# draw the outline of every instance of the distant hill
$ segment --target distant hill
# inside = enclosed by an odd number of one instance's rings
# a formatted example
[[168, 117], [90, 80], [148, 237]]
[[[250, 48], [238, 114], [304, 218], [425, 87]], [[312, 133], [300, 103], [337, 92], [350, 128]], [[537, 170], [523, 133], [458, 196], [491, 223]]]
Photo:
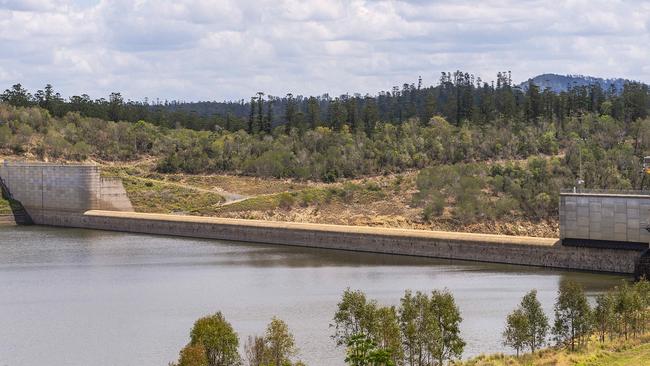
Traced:
[[622, 91], [624, 84], [630, 80], [620, 78], [606, 79], [596, 77], [580, 75], [561, 75], [548, 73], [539, 75], [519, 84], [519, 86], [523, 91], [527, 90], [529, 81], [540, 87], [540, 90], [544, 90], [548, 88], [557, 93], [558, 92], [567, 91], [569, 88], [583, 86], [589, 86], [599, 84], [603, 90], [609, 90], [612, 84], [618, 92]]

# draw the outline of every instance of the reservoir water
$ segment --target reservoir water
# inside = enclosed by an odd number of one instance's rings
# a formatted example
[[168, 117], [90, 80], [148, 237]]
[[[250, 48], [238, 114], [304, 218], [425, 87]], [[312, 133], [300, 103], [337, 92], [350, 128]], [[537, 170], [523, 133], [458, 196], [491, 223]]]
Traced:
[[509, 351], [500, 344], [505, 317], [528, 290], [535, 288], [544, 307], [551, 318], [554, 299], [560, 282], [568, 278], [580, 282], [591, 296], [617, 284], [625, 277], [621, 276], [480, 263], [244, 243], [57, 228], [0, 226], [0, 366], [60, 365], [64, 366], [112, 366], [116, 365], [163, 366], [177, 359], [178, 351], [188, 342], [190, 329], [197, 318], [220, 310], [237, 330], [242, 344], [248, 335], [261, 334], [273, 315], [285, 320], [294, 334], [300, 351], [299, 358], [313, 366], [343, 366], [344, 350], [334, 347], [329, 326], [341, 293], [347, 288], [360, 289], [383, 304], [397, 304], [405, 289], [429, 291], [448, 288], [454, 295], [463, 315], [462, 334], [467, 343], [464, 357], [491, 352]]

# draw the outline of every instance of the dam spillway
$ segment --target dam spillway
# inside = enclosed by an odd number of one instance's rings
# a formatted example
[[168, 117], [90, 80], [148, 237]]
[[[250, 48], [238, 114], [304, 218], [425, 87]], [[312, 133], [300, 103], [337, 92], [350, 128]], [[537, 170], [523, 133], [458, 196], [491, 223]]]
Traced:
[[[34, 223], [42, 225], [96, 229], [137, 233], [180, 236], [355, 251], [512, 264], [630, 274], [634, 273], [647, 244], [643, 246], [643, 221], [638, 220], [636, 226], [639, 236], [627, 234], [634, 230], [625, 225], [625, 237], [613, 236], [617, 240], [593, 239], [608, 242], [614, 246], [562, 245], [562, 239], [589, 239], [592, 226], [587, 226], [587, 238], [571, 238], [584, 234], [584, 210], [578, 202], [594, 203], [575, 198], [576, 205], [572, 204], [573, 196], [561, 196], [560, 215], [563, 226], [561, 239], [400, 229], [232, 219], [206, 217], [135, 213], [119, 179], [101, 177], [100, 168], [94, 165], [77, 165], [6, 162], [0, 165], [0, 177], [33, 218]], [[647, 202], [638, 206], [650, 209], [650, 195]], [[568, 229], [571, 221], [575, 221], [575, 230]], [[621, 219], [621, 213], [612, 219]], [[599, 226], [602, 231], [608, 224]], [[570, 212], [575, 207], [575, 216]], [[623, 227], [614, 225], [615, 230]]]

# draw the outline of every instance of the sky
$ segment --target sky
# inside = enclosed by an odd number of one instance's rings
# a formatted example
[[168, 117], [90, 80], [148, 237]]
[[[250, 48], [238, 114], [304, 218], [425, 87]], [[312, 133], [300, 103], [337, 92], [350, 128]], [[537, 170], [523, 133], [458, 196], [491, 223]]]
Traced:
[[357, 93], [376, 93], [404, 83], [416, 83], [420, 75], [425, 85], [436, 84], [442, 71], [464, 70], [490, 82], [498, 71], [511, 71], [516, 83], [542, 73], [579, 74], [603, 77], [621, 77], [650, 83], [650, 1], [536, 1], [516, 0], [454, 1], [268, 0], [130, 0], [0, 0], [0, 91], [18, 82], [33, 91], [49, 83], [64, 96], [87, 94], [94, 98], [106, 97], [112, 92], [121, 92], [126, 99], [140, 100], [157, 98], [182, 101], [247, 99], [258, 91], [277, 96]]

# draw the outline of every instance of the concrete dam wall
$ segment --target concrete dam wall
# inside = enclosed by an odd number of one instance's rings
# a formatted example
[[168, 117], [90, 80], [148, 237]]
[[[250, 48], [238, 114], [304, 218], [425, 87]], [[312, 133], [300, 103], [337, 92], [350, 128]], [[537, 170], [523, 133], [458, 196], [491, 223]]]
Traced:
[[123, 212], [91, 210], [82, 215], [61, 215], [49, 218], [48, 225], [141, 233], [252, 242], [379, 253], [466, 260], [619, 273], [634, 273], [636, 263], [642, 252], [629, 250], [565, 247], [556, 239], [414, 230], [267, 221]]
[[63, 214], [82, 213], [88, 210], [99, 209], [125, 211], [134, 211], [122, 184], [119, 179], [101, 177], [99, 167], [95, 165], [80, 165], [10, 162], [5, 161], [0, 166], [0, 177], [15, 200], [19, 201], [29, 214], [36, 225], [48, 222], [48, 217]]

